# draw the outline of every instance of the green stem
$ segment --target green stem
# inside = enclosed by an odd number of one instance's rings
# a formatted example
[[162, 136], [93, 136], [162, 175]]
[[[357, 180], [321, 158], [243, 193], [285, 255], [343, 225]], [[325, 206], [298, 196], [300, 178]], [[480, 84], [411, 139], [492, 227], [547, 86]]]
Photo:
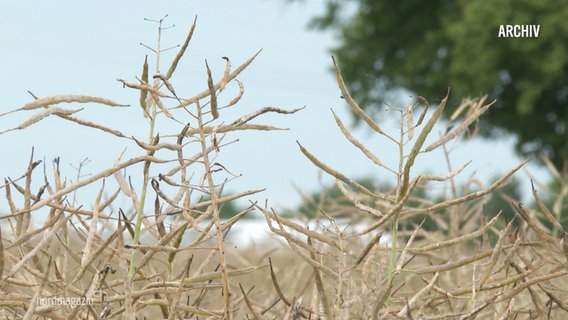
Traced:
[[[403, 200], [408, 185], [406, 182], [410, 173], [409, 169], [405, 172], [406, 169], [404, 165], [404, 138], [403, 121], [404, 115], [401, 114], [400, 140], [397, 144], [399, 149], [399, 160], [398, 177], [397, 181], [398, 187], [396, 200], [396, 204]], [[397, 241], [398, 225], [400, 210], [398, 210], [393, 216], [391, 232], [391, 245], [389, 257], [388, 274], [388, 287], [392, 286], [396, 264]]]
[[[144, 209], [145, 201], [149, 179], [149, 168], [150, 164], [147, 162], [145, 162], [143, 172], [143, 181], [142, 185], [140, 198], [136, 208], [137, 216], [133, 241], [134, 244], [138, 244], [139, 242], [141, 232], [142, 224], [144, 217]], [[156, 113], [156, 107], [154, 104], [151, 109], [151, 113], [149, 127], [149, 139], [148, 143], [152, 143], [154, 137], [154, 133]], [[136, 261], [137, 251], [134, 251], [131, 256], [129, 270], [129, 279], [132, 279], [136, 271]], [[153, 151], [148, 151], [148, 155], [152, 155]]]
[[[136, 220], [134, 237], [133, 240], [134, 244], [138, 244], [139, 242], [144, 215], [144, 209], [145, 201], [149, 179], [149, 171], [150, 163], [145, 161], [143, 169], [143, 180], [140, 198], [136, 210], [137, 216]], [[148, 143], [151, 144], [155, 137], [154, 131], [155, 127], [155, 121], [157, 114], [157, 108], [156, 103], [152, 103], [150, 109], [150, 115], [149, 132]], [[156, 67], [155, 72], [159, 74], [160, 58], [160, 52], [162, 24], [162, 19], [159, 23], [156, 48]], [[136, 261], [137, 251], [134, 251], [131, 256], [129, 270], [129, 279], [132, 279], [136, 271]], [[148, 151], [147, 155], [153, 155], [154, 151]]]
[[392, 233], [391, 238], [391, 247], [389, 261], [388, 274], [388, 278], [389, 284], [392, 282], [394, 275], [396, 260], [396, 249], [397, 241], [398, 221], [398, 213], [394, 215], [393, 222], [391, 233]]

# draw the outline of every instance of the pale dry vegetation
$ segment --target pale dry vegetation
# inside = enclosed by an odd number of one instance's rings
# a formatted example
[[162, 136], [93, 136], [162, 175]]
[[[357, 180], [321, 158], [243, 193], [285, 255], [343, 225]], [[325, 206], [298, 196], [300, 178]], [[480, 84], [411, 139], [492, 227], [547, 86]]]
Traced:
[[[219, 76], [212, 73], [206, 61], [202, 91], [189, 97], [170, 79], [190, 42], [196, 22], [164, 75], [159, 72], [160, 47], [154, 49], [156, 57], [155, 73], [145, 58], [140, 79], [118, 80], [123, 86], [140, 91], [140, 108], [129, 107], [148, 124], [148, 138], [134, 138], [116, 129], [78, 117], [92, 102], [111, 107], [105, 113], [123, 105], [100, 97], [66, 95], [38, 98], [13, 112], [35, 112], [27, 121], [2, 132], [2, 139], [45, 118], [54, 116], [92, 129], [103, 139], [120, 139], [131, 148], [136, 145], [141, 154], [126, 160], [118, 154], [113, 166], [73, 182], [61, 176], [58, 158], [48, 164], [37, 161], [32, 151], [27, 170], [3, 181], [4, 205], [10, 210], [1, 217], [0, 276], [0, 314], [3, 318], [48, 319], [375, 319], [561, 319], [568, 316], [568, 238], [556, 212], [547, 208], [532, 189], [539, 210], [528, 209], [514, 199], [508, 199], [520, 222], [504, 221], [498, 212], [484, 212], [483, 197], [503, 186], [525, 163], [520, 163], [492, 184], [461, 195], [453, 180], [466, 165], [439, 176], [415, 173], [413, 167], [423, 153], [445, 148], [447, 142], [475, 129], [475, 124], [491, 105], [485, 98], [464, 100], [453, 117], [459, 124], [431, 143], [425, 144], [445, 106], [447, 95], [432, 111], [426, 99], [419, 97], [419, 104], [395, 111], [400, 115], [400, 131], [390, 135], [358, 106], [346, 89], [338, 64], [333, 61], [340, 92], [355, 115], [385, 141], [381, 149], [397, 152], [399, 163], [394, 169], [381, 162], [381, 157], [356, 139], [338, 116], [333, 115], [341, 132], [354, 146], [354, 156], [366, 156], [396, 186], [388, 190], [371, 190], [328, 166], [299, 142], [300, 152], [324, 172], [336, 178], [336, 185], [349, 202], [318, 208], [314, 218], [328, 226], [325, 230], [309, 228], [276, 212], [266, 203], [250, 202], [250, 207], [228, 220], [219, 219], [219, 211], [224, 203], [252, 195], [260, 190], [247, 190], [227, 195], [224, 189], [236, 176], [230, 172], [230, 163], [218, 163], [217, 158], [234, 130], [279, 130], [253, 121], [267, 113], [291, 114], [300, 111], [267, 106], [237, 119], [224, 119], [223, 111], [236, 105], [244, 92], [244, 84], [234, 79], [250, 65], [258, 53], [234, 69], [230, 60], [224, 57], [225, 69]], [[236, 248], [225, 239], [232, 226], [251, 210], [261, 211], [272, 232], [284, 240], [284, 246]], [[440, 202], [414, 196], [416, 190], [434, 185], [448, 189], [451, 196]], [[72, 202], [73, 192], [93, 184], [101, 190], [87, 203]], [[416, 217], [426, 217], [436, 224], [436, 230], [422, 228]], [[85, 299], [76, 305], [48, 299], [59, 297]], [[341, 217], [366, 228], [352, 229], [336, 222]], [[39, 223], [32, 223], [32, 217], [41, 211], [47, 217]], [[225, 89], [234, 86], [238, 95], [228, 98]], [[142, 177], [138, 186], [124, 172]], [[118, 202], [126, 197], [131, 205], [122, 209]], [[567, 175], [554, 172], [559, 180], [566, 182]], [[380, 241], [387, 234], [391, 242]]]

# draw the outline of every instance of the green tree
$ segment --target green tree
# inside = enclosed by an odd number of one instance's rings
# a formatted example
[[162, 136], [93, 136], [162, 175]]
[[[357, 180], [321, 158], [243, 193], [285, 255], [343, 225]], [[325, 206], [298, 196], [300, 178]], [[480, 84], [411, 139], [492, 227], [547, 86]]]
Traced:
[[[516, 151], [523, 155], [548, 155], [560, 169], [564, 158], [568, 158], [568, 21], [568, 2], [552, 0], [533, 1], [529, 0], [489, 0], [467, 1], [463, 0], [401, 1], [371, 0], [348, 1], [328, 0], [326, 13], [312, 20], [313, 27], [337, 31], [340, 44], [332, 50], [339, 62], [353, 97], [368, 111], [379, 110], [385, 101], [393, 102], [393, 94], [403, 88], [429, 98], [442, 96], [450, 86], [454, 99], [485, 94], [497, 101], [479, 127], [483, 137], [495, 137], [507, 132], [517, 135]], [[540, 25], [538, 38], [498, 38], [500, 25]], [[447, 107], [448, 115], [457, 104], [456, 100]], [[344, 16], [348, 9], [355, 9], [352, 16]]]

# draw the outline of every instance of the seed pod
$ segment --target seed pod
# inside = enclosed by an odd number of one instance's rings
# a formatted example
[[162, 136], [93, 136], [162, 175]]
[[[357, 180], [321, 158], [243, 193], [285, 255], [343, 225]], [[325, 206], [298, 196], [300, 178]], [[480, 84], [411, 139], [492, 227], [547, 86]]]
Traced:
[[408, 105], [407, 108], [407, 120], [408, 136], [408, 140], [412, 140], [414, 133], [414, 129], [415, 127], [413, 121], [413, 105]]
[[[147, 108], [147, 104], [146, 102], [148, 91], [143, 89], [140, 92], [140, 105], [144, 111], [145, 115], [148, 113]], [[143, 69], [141, 81], [144, 83], [142, 84], [148, 84], [148, 71], [147, 54], [143, 65]]]
[[211, 71], [207, 63], [207, 61], [205, 61], [207, 70], [208, 82], [208, 86], [210, 93], [210, 101], [211, 113], [214, 119], [217, 119], [219, 116], [217, 105], [217, 99], [215, 87], [212, 78]]
[[220, 82], [220, 91], [224, 90], [230, 76], [231, 63], [228, 57], [221, 57], [227, 62], [226, 65], [224, 72], [223, 77]]

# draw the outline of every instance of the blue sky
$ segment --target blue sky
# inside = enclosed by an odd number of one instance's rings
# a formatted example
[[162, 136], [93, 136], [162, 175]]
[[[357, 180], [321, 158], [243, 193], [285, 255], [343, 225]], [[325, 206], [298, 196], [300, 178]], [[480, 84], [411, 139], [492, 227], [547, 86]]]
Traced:
[[[140, 42], [153, 46], [156, 40], [156, 24], [147, 22], [143, 18], [158, 19], [168, 14], [165, 25], [176, 25], [162, 33], [162, 47], [168, 47], [182, 43], [194, 17], [199, 16], [194, 37], [173, 81], [174, 85], [189, 96], [206, 89], [204, 59], [208, 60], [214, 73], [220, 74], [224, 65], [221, 56], [228, 56], [235, 67], [263, 48], [262, 53], [239, 78], [245, 86], [245, 96], [228, 116], [227, 121], [265, 106], [292, 108], [307, 106], [304, 110], [292, 116], [269, 116], [261, 118], [263, 123], [290, 128], [290, 131], [249, 133], [233, 135], [241, 141], [222, 150], [220, 158], [230, 171], [244, 175], [226, 186], [228, 190], [241, 191], [246, 189], [267, 188], [262, 194], [253, 196], [252, 200], [268, 201], [275, 207], [297, 206], [301, 199], [294, 187], [313, 192], [319, 186], [318, 171], [299, 151], [296, 140], [325, 162], [353, 178], [370, 177], [394, 182], [393, 177], [378, 169], [347, 142], [336, 126], [331, 113], [331, 108], [349, 124], [351, 119], [330, 71], [331, 63], [329, 49], [334, 45], [333, 34], [307, 30], [306, 26], [310, 18], [324, 10], [324, 1], [307, 1], [290, 4], [285, 1], [257, 1], [95, 1], [0, 1], [0, 40], [3, 44], [0, 61], [4, 76], [0, 78], [2, 91], [1, 112], [21, 107], [32, 100], [27, 89], [41, 97], [60, 94], [82, 94], [106, 97], [133, 107], [114, 111], [102, 106], [90, 105], [77, 116], [113, 125], [130, 135], [146, 137], [144, 121], [139, 112], [137, 92], [124, 88], [115, 80], [119, 77], [133, 82], [139, 74], [144, 57], [147, 53], [151, 62], [152, 54]], [[63, 174], [74, 181], [76, 172], [73, 168], [86, 158], [92, 160], [84, 169], [83, 174], [93, 173], [112, 165], [116, 157], [126, 146], [134, 152], [136, 148], [129, 141], [104, 137], [54, 117], [41, 122], [25, 130], [0, 135], [0, 148], [3, 152], [0, 176], [18, 177], [25, 169], [33, 145], [36, 159], [50, 160], [59, 155]], [[486, 183], [491, 176], [513, 167], [520, 161], [511, 150], [511, 138], [496, 142], [478, 141], [449, 145], [454, 168], [470, 160], [474, 161], [462, 176], [464, 180], [474, 175]], [[368, 131], [356, 130], [356, 135], [386, 163], [395, 164], [397, 151], [383, 139], [375, 139]], [[446, 169], [441, 151], [418, 159], [419, 165], [416, 172], [445, 173]], [[19, 113], [0, 117], [0, 131], [16, 126], [33, 113]], [[396, 117], [387, 117], [382, 126], [396, 133]], [[177, 51], [175, 49], [163, 54], [164, 70]], [[6, 207], [0, 199], [0, 211]], [[427, 97], [434, 102], [441, 97]], [[527, 183], [528, 177], [521, 175], [521, 179]]]

